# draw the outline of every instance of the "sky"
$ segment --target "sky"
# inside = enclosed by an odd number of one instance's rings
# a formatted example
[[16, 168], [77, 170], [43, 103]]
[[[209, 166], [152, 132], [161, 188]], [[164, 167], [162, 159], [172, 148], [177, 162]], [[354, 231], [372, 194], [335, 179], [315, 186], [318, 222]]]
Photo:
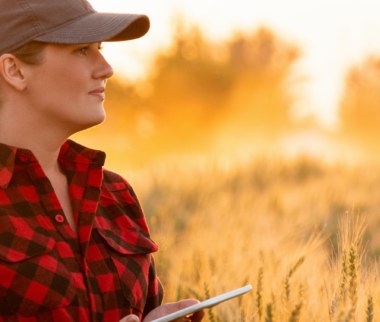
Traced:
[[262, 26], [268, 27], [282, 38], [299, 46], [303, 52], [303, 56], [295, 67], [296, 73], [306, 78], [306, 82], [301, 90], [302, 96], [297, 106], [298, 116], [313, 114], [327, 129], [338, 125], [337, 109], [344, 86], [345, 76], [350, 67], [361, 62], [370, 55], [380, 56], [380, 0], [236, 0], [232, 1], [218, 0], [96, 0], [89, 0], [96, 10], [106, 12], [143, 13], [149, 15], [151, 22], [151, 29], [147, 35], [140, 39], [128, 42], [105, 44], [104, 54], [117, 72], [132, 80], [144, 77], [154, 54], [158, 50], [164, 50], [170, 46], [173, 20], [180, 13], [182, 17], [201, 26], [206, 39], [214, 41], [229, 39], [235, 31], [251, 32]]

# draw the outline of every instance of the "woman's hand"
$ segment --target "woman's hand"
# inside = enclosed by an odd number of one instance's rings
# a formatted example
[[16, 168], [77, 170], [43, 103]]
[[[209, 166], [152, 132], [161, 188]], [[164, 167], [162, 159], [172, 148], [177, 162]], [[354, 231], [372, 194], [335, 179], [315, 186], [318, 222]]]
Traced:
[[125, 317], [121, 320], [118, 322], [140, 322], [138, 317], [135, 315], [129, 315]]
[[[183, 300], [179, 302], [174, 303], [170, 303], [162, 305], [151, 311], [145, 318], [142, 322], [150, 322], [154, 320], [175, 312], [199, 303], [199, 301], [191, 299]], [[202, 321], [204, 314], [203, 310], [193, 314], [193, 315], [188, 318], [186, 317], [179, 318], [171, 322], [198, 322]], [[139, 322], [138, 316], [133, 315], [129, 315], [125, 317], [119, 322]]]

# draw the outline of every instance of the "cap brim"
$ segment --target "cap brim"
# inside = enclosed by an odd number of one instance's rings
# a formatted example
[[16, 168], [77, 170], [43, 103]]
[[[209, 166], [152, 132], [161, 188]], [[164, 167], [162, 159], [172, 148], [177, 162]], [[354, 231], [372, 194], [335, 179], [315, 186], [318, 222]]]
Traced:
[[139, 38], [146, 34], [150, 27], [150, 23], [149, 19], [146, 15], [132, 14], [100, 13], [96, 12], [88, 15], [74, 22], [35, 38], [33, 40], [42, 42], [66, 44], [80, 44], [101, 42], [114, 41], [124, 41]]

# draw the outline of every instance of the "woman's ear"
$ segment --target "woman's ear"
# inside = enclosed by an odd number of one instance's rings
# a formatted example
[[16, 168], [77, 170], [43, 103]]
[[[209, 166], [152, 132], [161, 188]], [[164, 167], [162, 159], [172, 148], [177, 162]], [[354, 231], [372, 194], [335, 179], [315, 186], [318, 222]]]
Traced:
[[3, 54], [0, 58], [0, 75], [3, 77], [4, 81], [17, 90], [20, 91], [24, 90], [26, 86], [26, 82], [23, 69], [23, 65], [21, 61], [12, 54]]

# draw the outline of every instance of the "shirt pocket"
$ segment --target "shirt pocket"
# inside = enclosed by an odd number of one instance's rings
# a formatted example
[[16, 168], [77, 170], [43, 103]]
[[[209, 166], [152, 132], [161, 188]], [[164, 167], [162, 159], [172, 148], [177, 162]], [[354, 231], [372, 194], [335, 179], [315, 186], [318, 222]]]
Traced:
[[57, 251], [54, 250], [56, 242], [48, 234], [44, 229], [39, 229], [33, 230], [28, 227], [24, 227], [11, 231], [3, 231], [0, 235], [0, 286], [8, 304], [10, 311], [15, 314], [27, 317], [33, 316], [46, 311], [67, 306], [71, 303], [76, 294], [75, 280], [64, 264], [59, 256]]
[[158, 248], [145, 232], [135, 229], [131, 229], [120, 231], [113, 231], [105, 229], [97, 228], [98, 232], [108, 245], [107, 250], [118, 273], [123, 294], [132, 307], [143, 313], [147, 298], [149, 282], [149, 270], [151, 258], [150, 253], [157, 250]]

